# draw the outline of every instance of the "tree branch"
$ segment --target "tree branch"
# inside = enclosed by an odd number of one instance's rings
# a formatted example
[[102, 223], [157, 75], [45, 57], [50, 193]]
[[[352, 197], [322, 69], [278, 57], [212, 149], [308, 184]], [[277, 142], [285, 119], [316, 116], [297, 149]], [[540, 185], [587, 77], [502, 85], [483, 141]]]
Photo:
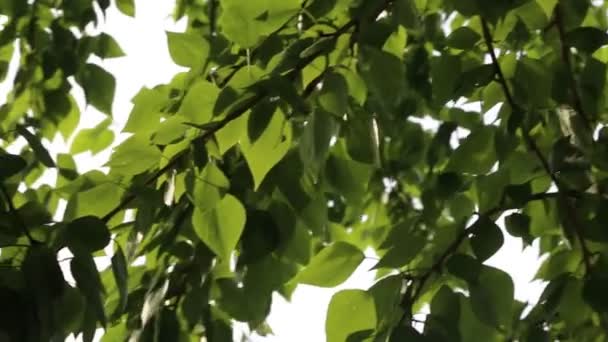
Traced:
[[[267, 96], [267, 90], [260, 90], [248, 100], [243, 102], [233, 110], [228, 113], [224, 119], [214, 122], [215, 124], [196, 139], [204, 142], [211, 138], [214, 134], [231, 122], [242, 116], [246, 112], [257, 104]], [[155, 172], [143, 185], [151, 185], [159, 178], [168, 171], [172, 169], [177, 163], [190, 149], [186, 148], [174, 156], [166, 165]], [[300, 72], [313, 61], [324, 53], [322, 49], [300, 60], [292, 70], [286, 73], [283, 77], [290, 79], [294, 79], [297, 75]], [[117, 214], [129, 205], [137, 196], [133, 194], [129, 194], [113, 209], [101, 218], [104, 222], [108, 222]], [[356, 25], [357, 20], [352, 19], [334, 32], [331, 37], [337, 39]], [[386, 8], [393, 0], [387, 0], [377, 10], [374, 14], [374, 18]], [[317, 84], [321, 79], [313, 79], [311, 83]]]
[[[469, 227], [464, 229], [448, 247], [444, 251], [428, 270], [420, 276], [415, 279], [417, 287], [411, 285], [407, 287], [406, 291], [402, 298], [400, 305], [404, 311], [401, 321], [411, 320], [412, 312], [411, 308], [422, 293], [422, 291], [427, 282], [434, 273], [440, 273], [443, 265], [451, 255], [455, 253], [466, 238], [473, 233], [482, 218], [488, 218], [514, 208], [510, 207], [505, 207], [502, 203], [497, 206], [488, 210], [484, 213], [479, 214], [477, 219]], [[546, 192], [533, 194], [526, 199], [526, 203], [534, 201], [557, 198], [565, 195], [559, 192]], [[572, 197], [576, 197], [576, 195], [568, 192], [566, 195]]]
[[[484, 39], [488, 49], [498, 80], [502, 87], [507, 101], [513, 111], [520, 111], [521, 109], [514, 100], [511, 94], [507, 83], [495, 53], [491, 35], [487, 22], [482, 18], [481, 20]], [[523, 138], [529, 148], [536, 156], [542, 165], [544, 169], [558, 189], [559, 195], [565, 197], [570, 192], [559, 180], [551, 169], [549, 162], [530, 135], [527, 129], [522, 125], [521, 129]], [[589, 249], [585, 242], [581, 229], [581, 225], [576, 216], [576, 211], [572, 206], [568, 199], [564, 198], [569, 214], [575, 222], [574, 233], [581, 246], [583, 261], [588, 272], [591, 267], [591, 254]], [[558, 27], [560, 27], [559, 19], [556, 17]], [[568, 55], [566, 50], [566, 55]]]

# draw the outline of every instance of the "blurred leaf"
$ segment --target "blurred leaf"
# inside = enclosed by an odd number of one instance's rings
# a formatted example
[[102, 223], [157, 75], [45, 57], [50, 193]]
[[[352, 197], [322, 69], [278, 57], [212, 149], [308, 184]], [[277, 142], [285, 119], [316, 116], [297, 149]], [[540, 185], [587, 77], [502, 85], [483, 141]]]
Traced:
[[475, 230], [471, 239], [471, 245], [475, 254], [479, 260], [483, 262], [495, 254], [502, 246], [504, 242], [504, 238], [501, 230], [495, 223], [488, 219], [481, 218], [475, 226]]
[[370, 330], [373, 331], [376, 326], [376, 315], [373, 297], [365, 291], [359, 290], [343, 290], [333, 295], [328, 307], [325, 328], [328, 342], [337, 342], [350, 341], [349, 336]]
[[451, 47], [459, 49], [464, 50], [472, 49], [482, 37], [475, 31], [468, 27], [460, 27], [455, 30], [447, 37], [446, 44]]
[[17, 126], [17, 130], [20, 135], [25, 138], [30, 146], [34, 152], [39, 161], [43, 164], [48, 167], [55, 167], [55, 163], [50, 155], [48, 151], [42, 144], [39, 138], [24, 127], [22, 126]]
[[591, 54], [592, 53], [604, 45], [608, 44], [608, 34], [603, 30], [593, 27], [579, 27], [567, 33], [566, 40], [570, 45], [578, 50]]
[[85, 93], [86, 101], [100, 111], [108, 115], [112, 115], [112, 106], [114, 98], [116, 83], [114, 76], [96, 64], [86, 64], [77, 76], [76, 79], [83, 89]]
[[70, 153], [77, 154], [86, 151], [90, 151], [94, 155], [102, 151], [111, 145], [115, 136], [113, 131], [108, 128], [111, 122], [111, 119], [106, 119], [93, 128], [80, 130], [72, 141]]
[[364, 259], [364, 255], [359, 249], [352, 245], [345, 242], [338, 241], [326, 247], [313, 257], [307, 266], [299, 272], [293, 280], [294, 282], [324, 287], [334, 287], [344, 282], [355, 270]]
[[276, 1], [255, 1], [243, 2], [236, 0], [228, 0], [222, 2], [222, 14], [219, 19], [219, 24], [224, 35], [245, 49], [250, 48], [257, 44], [261, 38], [268, 35], [297, 13], [300, 7], [300, 1], [296, 0]]
[[0, 182], [20, 172], [27, 166], [27, 162], [21, 157], [17, 155], [9, 154], [0, 154]]
[[91, 253], [102, 249], [106, 247], [110, 241], [111, 238], [110, 233], [105, 223], [97, 217], [93, 216], [85, 216], [76, 219], [68, 224], [65, 233], [66, 234], [65, 238], [70, 249], [76, 249], [81, 250], [84, 252]]
[[102, 59], [107, 58], [114, 58], [121, 57], [125, 56], [125, 53], [113, 37], [105, 33], [101, 33], [99, 36], [95, 37], [95, 48], [94, 53]]
[[404, 66], [400, 59], [391, 54], [368, 47], [364, 47], [360, 61], [358, 66], [360, 74], [366, 83], [369, 90], [382, 104], [387, 109], [393, 108], [403, 97], [405, 87]]
[[119, 294], [119, 304], [113, 316], [121, 313], [125, 310], [127, 306], [128, 296], [128, 266], [126, 258], [122, 249], [118, 243], [115, 243], [114, 250], [114, 254], [111, 259], [111, 266], [114, 276]]
[[[161, 157], [161, 153], [160, 150], [141, 137], [135, 135], [124, 142], [115, 149], [110, 160], [106, 165], [111, 167], [112, 171], [127, 175], [135, 175], [144, 172], [157, 166]], [[137, 155], [137, 160], [132, 157]]]
[[476, 282], [469, 282], [469, 287], [471, 298], [471, 306], [478, 319], [483, 322], [498, 329], [505, 329], [509, 327], [511, 320], [513, 307], [514, 285], [510, 276], [505, 272], [495, 268], [487, 266], [483, 266]]
[[94, 314], [97, 321], [100, 322], [104, 328], [106, 324], [106, 317], [103, 302], [103, 295], [105, 291], [93, 259], [91, 255], [78, 253], [72, 258], [70, 264], [70, 269], [78, 287], [86, 299], [87, 307], [90, 307]]
[[490, 171], [496, 161], [496, 154], [494, 146], [494, 136], [495, 130], [491, 127], [481, 127], [473, 132], [465, 138], [451, 156], [446, 169], [459, 172], [475, 174], [484, 174]]
[[166, 31], [169, 52], [172, 59], [175, 63], [180, 66], [196, 68], [202, 66], [207, 60], [210, 48], [208, 42], [201, 36], [194, 33], [184, 33], [172, 32]]
[[116, 0], [116, 5], [119, 10], [124, 14], [133, 17], [135, 16], [135, 7], [134, 0]]

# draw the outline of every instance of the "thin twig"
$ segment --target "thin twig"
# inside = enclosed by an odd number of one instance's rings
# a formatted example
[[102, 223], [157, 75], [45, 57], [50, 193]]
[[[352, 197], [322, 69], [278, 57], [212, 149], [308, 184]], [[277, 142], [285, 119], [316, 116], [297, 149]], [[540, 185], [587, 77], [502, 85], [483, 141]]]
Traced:
[[566, 67], [569, 80], [570, 91], [576, 113], [580, 116], [585, 128], [591, 131], [592, 127], [590, 117], [585, 113], [575, 77], [570, 56], [569, 46], [566, 40], [566, 36], [563, 22], [561, 5], [558, 2], [555, 6], [554, 13], [554, 18], [561, 46], [561, 58]]
[[8, 206], [9, 211], [13, 217], [15, 224], [19, 226], [19, 227], [32, 245], [38, 242], [38, 241], [34, 239], [29, 230], [23, 219], [19, 214], [13, 203], [12, 198], [8, 192], [4, 184], [0, 184], [0, 189], [5, 199]]
[[[492, 61], [499, 83], [502, 87], [507, 101], [513, 112], [522, 110], [514, 100], [511, 94], [506, 80], [502, 71], [494, 50], [492, 37], [487, 22], [482, 18], [481, 22], [482, 24], [483, 36]], [[551, 168], [549, 162], [530, 135], [526, 127], [521, 127], [522, 135], [529, 149], [534, 153], [546, 172], [558, 189], [560, 195], [566, 197], [571, 193], [559, 180]], [[583, 261], [588, 272], [591, 268], [591, 252], [586, 244], [581, 230], [581, 226], [577, 218], [575, 209], [572, 206], [568, 199], [564, 198], [570, 216], [575, 222], [574, 233], [581, 246]], [[560, 27], [558, 19], [557, 26]]]
[[[503, 192], [503, 196], [499, 205], [490, 209], [483, 213], [479, 213], [477, 220], [467, 228], [463, 229], [453, 242], [449, 245], [429, 269], [416, 279], [416, 288], [412, 285], [407, 287], [406, 292], [403, 296], [400, 304], [404, 312], [401, 321], [411, 320], [412, 313], [411, 307], [421, 295], [425, 285], [432, 275], [436, 273], [440, 273], [441, 269], [448, 258], [456, 252], [465, 239], [477, 229], [478, 229], [480, 220], [494, 216], [503, 212], [515, 208], [505, 207], [503, 203], [505, 198]], [[526, 200], [526, 203], [534, 201], [556, 198], [565, 194], [557, 192], [547, 192], [545, 193], [539, 193], [530, 195]], [[568, 197], [574, 194], [567, 193]]]
[[[266, 90], [262, 89], [248, 100], [243, 102], [233, 110], [227, 114], [225, 118], [219, 121], [212, 127], [194, 140], [205, 142], [217, 132], [231, 122], [239, 118], [250, 109], [259, 103], [268, 95]], [[143, 185], [151, 185], [156, 181], [164, 174], [173, 168], [178, 162], [190, 149], [186, 148], [175, 155], [166, 165], [155, 172]], [[288, 79], [292, 80], [307, 66], [324, 53], [322, 49], [300, 60], [293, 69], [283, 76]], [[129, 194], [114, 208], [101, 218], [104, 222], [108, 222], [117, 214], [125, 208], [136, 198], [136, 194]], [[352, 19], [334, 32], [333, 39], [336, 39], [347, 32], [356, 25], [356, 20]], [[393, 1], [387, 0], [378, 10], [374, 15], [377, 16], [387, 6]], [[317, 83], [321, 80], [316, 79], [311, 82]]]

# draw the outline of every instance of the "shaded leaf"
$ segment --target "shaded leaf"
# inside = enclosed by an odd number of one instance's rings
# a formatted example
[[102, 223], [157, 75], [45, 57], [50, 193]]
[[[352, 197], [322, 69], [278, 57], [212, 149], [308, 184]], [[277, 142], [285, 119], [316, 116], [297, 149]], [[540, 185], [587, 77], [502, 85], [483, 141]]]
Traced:
[[39, 161], [43, 164], [48, 167], [55, 167], [55, 163], [50, 155], [48, 151], [42, 144], [39, 138], [24, 127], [22, 126], [17, 126], [17, 130], [20, 135], [25, 138], [30, 146], [34, 152]]
[[83, 216], [69, 223], [65, 232], [65, 238], [68, 245], [72, 249], [80, 249], [85, 252], [91, 253], [106, 247], [110, 241], [110, 233], [105, 223], [97, 217], [93, 216]]
[[116, 84], [114, 76], [96, 64], [86, 64], [78, 74], [76, 79], [83, 89], [85, 93], [86, 101], [100, 111], [111, 116]]

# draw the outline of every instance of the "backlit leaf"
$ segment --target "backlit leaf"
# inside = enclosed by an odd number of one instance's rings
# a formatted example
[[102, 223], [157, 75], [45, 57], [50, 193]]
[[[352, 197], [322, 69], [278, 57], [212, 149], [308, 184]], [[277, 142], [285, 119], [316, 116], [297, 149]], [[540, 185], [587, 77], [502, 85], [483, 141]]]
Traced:
[[364, 254], [359, 249], [352, 245], [345, 242], [337, 242], [326, 247], [313, 257], [310, 262], [294, 279], [295, 282], [323, 287], [333, 287], [338, 285], [345, 281], [359, 265], [364, 258]]
[[325, 329], [328, 342], [341, 342], [350, 341], [349, 336], [363, 332], [372, 333], [376, 325], [376, 314], [373, 297], [365, 291], [359, 290], [343, 290], [333, 295], [328, 307]]
[[224, 260], [229, 260], [231, 254], [240, 238], [244, 228], [246, 219], [245, 209], [239, 200], [231, 195], [226, 195], [213, 209], [203, 212], [197, 208], [193, 211], [192, 218], [192, 224], [197, 235], [211, 250]]

